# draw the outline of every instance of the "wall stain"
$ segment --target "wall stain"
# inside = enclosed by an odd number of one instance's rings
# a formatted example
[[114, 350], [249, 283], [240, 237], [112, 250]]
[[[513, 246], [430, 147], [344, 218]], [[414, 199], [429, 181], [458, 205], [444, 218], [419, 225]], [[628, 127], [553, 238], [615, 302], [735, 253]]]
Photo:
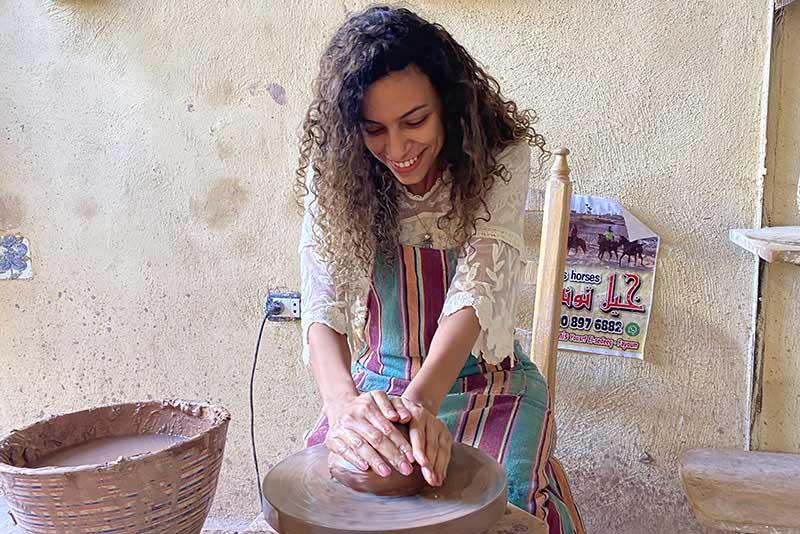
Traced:
[[221, 93], [225, 101], [229, 100], [232, 95], [233, 97], [234, 91], [234, 86], [232, 80], [227, 79], [222, 82], [221, 89]]
[[285, 90], [283, 86], [279, 84], [275, 83], [271, 83], [267, 85], [267, 90], [275, 102], [282, 106], [288, 104], [288, 98]]
[[207, 97], [209, 102], [215, 105], [224, 105], [230, 103], [235, 95], [235, 84], [229, 79], [224, 79], [220, 81], [214, 80], [209, 80], [207, 86], [210, 86]]
[[0, 231], [17, 229], [22, 226], [25, 216], [25, 210], [21, 198], [15, 194], [10, 194], [0, 193]]
[[96, 216], [97, 212], [98, 205], [94, 200], [90, 199], [82, 199], [76, 207], [76, 212], [78, 216], [85, 220], [92, 220]]
[[228, 142], [223, 139], [217, 138], [215, 142], [216, 144], [216, 149], [218, 156], [221, 160], [225, 160], [231, 157], [233, 153], [234, 148], [232, 144]]
[[206, 222], [209, 228], [216, 229], [223, 228], [236, 219], [249, 197], [249, 193], [235, 177], [226, 177], [218, 180], [210, 189], [204, 200], [193, 202], [192, 209], [197, 216]]

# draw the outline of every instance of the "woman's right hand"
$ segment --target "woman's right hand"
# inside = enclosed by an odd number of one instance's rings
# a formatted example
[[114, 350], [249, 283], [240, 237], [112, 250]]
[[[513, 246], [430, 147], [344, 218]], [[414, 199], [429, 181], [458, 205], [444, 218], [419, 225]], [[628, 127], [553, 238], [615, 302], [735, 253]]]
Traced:
[[370, 468], [381, 476], [388, 477], [391, 473], [391, 466], [404, 475], [411, 475], [414, 458], [411, 445], [393, 423], [408, 423], [411, 419], [411, 414], [399, 398], [389, 398], [384, 391], [374, 391], [360, 394], [326, 406], [325, 412], [329, 422], [329, 428], [325, 442], [327, 448], [361, 470], [366, 471]]

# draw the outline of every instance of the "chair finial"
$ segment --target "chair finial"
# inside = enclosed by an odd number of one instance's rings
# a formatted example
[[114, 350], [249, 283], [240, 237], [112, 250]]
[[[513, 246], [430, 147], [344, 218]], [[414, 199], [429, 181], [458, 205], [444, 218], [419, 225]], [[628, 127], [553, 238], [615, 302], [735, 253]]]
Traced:
[[555, 156], [553, 164], [551, 168], [551, 175], [563, 181], [570, 181], [570, 170], [567, 157], [570, 153], [570, 150], [565, 147], [558, 147], [552, 151]]

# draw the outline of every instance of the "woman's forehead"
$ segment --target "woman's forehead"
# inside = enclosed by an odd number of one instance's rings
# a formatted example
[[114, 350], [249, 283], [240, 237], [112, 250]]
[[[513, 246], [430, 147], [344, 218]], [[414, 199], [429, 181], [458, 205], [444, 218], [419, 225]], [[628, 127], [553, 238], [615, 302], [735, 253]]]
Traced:
[[416, 67], [412, 65], [405, 69], [393, 72], [371, 84], [365, 93], [362, 103], [362, 117], [366, 120], [378, 122], [392, 122], [400, 119], [410, 111], [421, 106], [433, 106], [437, 100], [437, 95], [435, 89], [426, 75]]

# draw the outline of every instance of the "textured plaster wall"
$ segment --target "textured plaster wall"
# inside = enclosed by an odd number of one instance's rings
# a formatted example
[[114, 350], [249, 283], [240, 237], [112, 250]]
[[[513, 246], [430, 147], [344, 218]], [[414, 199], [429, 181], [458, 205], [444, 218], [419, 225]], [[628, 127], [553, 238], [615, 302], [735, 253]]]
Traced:
[[[800, 267], [792, 264], [766, 264], [762, 288], [762, 309], [764, 321], [763, 342], [763, 396], [755, 428], [754, 445], [763, 450], [800, 452], [800, 339], [798, 335], [800, 320]], [[775, 30], [775, 41], [772, 64], [767, 154], [767, 175], [765, 183], [764, 224], [769, 226], [800, 225], [800, 206], [797, 198], [800, 173], [800, 37], [800, 4], [795, 2], [787, 7]]]
[[[203, 398], [226, 405], [235, 414], [214, 517], [244, 518], [257, 513], [248, 444], [246, 387], [262, 298], [269, 287], [297, 288], [299, 271], [295, 252], [300, 216], [289, 207], [297, 133], [319, 54], [330, 32], [361, 2], [156, 2], [44, 1], [8, 0], [0, 4], [0, 230], [19, 232], [31, 240], [34, 279], [0, 283], [0, 433], [51, 413], [102, 403], [161, 397]], [[676, 456], [687, 446], [743, 446], [753, 259], [726, 243], [727, 228], [752, 226], [756, 210], [761, 76], [769, 10], [759, 2], [513, 1], [430, 0], [410, 4], [447, 27], [498, 77], [507, 95], [540, 112], [539, 127], [553, 146], [566, 143], [572, 150], [578, 192], [616, 197], [662, 236], [653, 317], [644, 362], [566, 354], [560, 361], [558, 399], [559, 453], [569, 473], [591, 533], [701, 532], [684, 501], [676, 471]], [[315, 419], [318, 402], [308, 374], [299, 361], [299, 330], [295, 324], [267, 327], [257, 385], [257, 423], [261, 458], [266, 466], [300, 447], [302, 434]], [[636, 460], [646, 450], [655, 461], [648, 465]]]

